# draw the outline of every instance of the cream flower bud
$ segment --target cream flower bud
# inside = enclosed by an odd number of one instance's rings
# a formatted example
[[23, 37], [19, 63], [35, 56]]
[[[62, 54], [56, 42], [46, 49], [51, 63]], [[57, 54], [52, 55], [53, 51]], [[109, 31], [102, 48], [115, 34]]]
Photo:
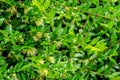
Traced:
[[44, 64], [45, 61], [41, 59], [39, 60], [40, 64]]
[[43, 19], [37, 19], [35, 22], [37, 26], [43, 25]]
[[47, 76], [48, 74], [48, 70], [45, 68], [43, 68], [39, 70], [38, 73], [42, 76]]
[[51, 63], [55, 63], [55, 58], [53, 57], [47, 57], [47, 60]]
[[27, 55], [30, 56], [37, 54], [36, 53], [36, 48], [31, 48], [27, 50]]
[[38, 33], [34, 36], [33, 37], [34, 41], [38, 41], [42, 36], [42, 33], [40, 32], [36, 32]]

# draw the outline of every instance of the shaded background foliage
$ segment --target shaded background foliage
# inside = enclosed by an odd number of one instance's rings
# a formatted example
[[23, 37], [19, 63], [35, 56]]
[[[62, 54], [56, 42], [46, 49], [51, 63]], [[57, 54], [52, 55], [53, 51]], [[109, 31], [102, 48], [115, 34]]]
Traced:
[[120, 55], [120, 47], [119, 49], [120, 41], [120, 23], [119, 25], [120, 19], [120, 0], [58, 0], [60, 1], [54, 0], [0, 0], [0, 79], [3, 80], [43, 80], [41, 79], [50, 80], [54, 79], [81, 80], [95, 80], [99, 79], [104, 80], [120, 80], [120, 59], [119, 61]]

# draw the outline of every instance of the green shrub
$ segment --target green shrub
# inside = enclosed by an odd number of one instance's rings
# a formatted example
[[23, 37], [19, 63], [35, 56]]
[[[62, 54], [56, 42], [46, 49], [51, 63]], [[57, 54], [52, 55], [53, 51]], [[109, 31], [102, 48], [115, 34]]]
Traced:
[[119, 80], [120, 78], [120, 48], [119, 49], [120, 41], [120, 1], [118, 0], [60, 0], [0, 0], [0, 80], [63, 80], [61, 79], [70, 80], [98, 80], [96, 79], [105, 80], [103, 79], [110, 80]]

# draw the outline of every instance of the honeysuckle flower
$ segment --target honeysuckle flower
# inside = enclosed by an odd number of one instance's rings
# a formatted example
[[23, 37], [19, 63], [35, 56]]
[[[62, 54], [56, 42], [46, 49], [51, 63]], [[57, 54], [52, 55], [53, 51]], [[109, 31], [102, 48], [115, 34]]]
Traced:
[[13, 74], [12, 75], [12, 76], [14, 80], [18, 80], [18, 79], [15, 73]]
[[55, 63], [55, 58], [50, 56], [51, 57], [47, 57], [47, 60], [51, 63]]
[[41, 59], [39, 60], [40, 64], [44, 64], [45, 61]]
[[29, 49], [25, 49], [21, 52], [23, 52], [23, 54], [25, 54], [29, 56], [31, 56], [36, 54], [36, 50], [38, 49], [35, 48], [27, 48]]
[[36, 32], [38, 33], [34, 36], [33, 37], [34, 41], [38, 41], [42, 36], [42, 33], [40, 32]]
[[31, 55], [31, 56], [36, 54], [36, 48], [30, 48], [29, 50], [28, 48], [27, 55]]
[[50, 38], [50, 37], [49, 33], [45, 33], [44, 36], [46, 38]]
[[37, 26], [43, 25], [43, 19], [37, 19], [35, 22]]
[[48, 74], [48, 70], [45, 68], [43, 68], [39, 70], [38, 73], [42, 76], [47, 76]]

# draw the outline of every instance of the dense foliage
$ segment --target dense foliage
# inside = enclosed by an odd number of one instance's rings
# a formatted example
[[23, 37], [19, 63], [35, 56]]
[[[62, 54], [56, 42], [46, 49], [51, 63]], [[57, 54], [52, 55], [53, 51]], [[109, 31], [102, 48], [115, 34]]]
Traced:
[[120, 42], [120, 0], [0, 0], [0, 80], [99, 80], [97, 79], [104, 80], [120, 80], [120, 46], [119, 48]]

